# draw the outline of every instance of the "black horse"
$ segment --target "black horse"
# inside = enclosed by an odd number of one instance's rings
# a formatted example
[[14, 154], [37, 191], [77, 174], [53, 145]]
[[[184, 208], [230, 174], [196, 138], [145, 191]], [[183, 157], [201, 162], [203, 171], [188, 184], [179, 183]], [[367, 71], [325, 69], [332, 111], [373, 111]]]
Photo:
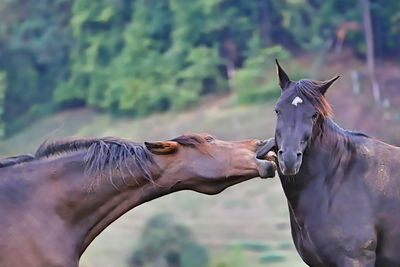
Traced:
[[[297, 82], [291, 81], [276, 60], [280, 86], [282, 93], [276, 104], [277, 122], [275, 137], [275, 149], [278, 155], [279, 174], [284, 192], [287, 198], [290, 216], [292, 235], [296, 248], [305, 263], [311, 266], [400, 266], [400, 148], [384, 143], [360, 133], [343, 130], [331, 120], [331, 109], [324, 96], [327, 90], [338, 77], [323, 82], [306, 79]], [[270, 146], [260, 151], [259, 156], [269, 150]]]

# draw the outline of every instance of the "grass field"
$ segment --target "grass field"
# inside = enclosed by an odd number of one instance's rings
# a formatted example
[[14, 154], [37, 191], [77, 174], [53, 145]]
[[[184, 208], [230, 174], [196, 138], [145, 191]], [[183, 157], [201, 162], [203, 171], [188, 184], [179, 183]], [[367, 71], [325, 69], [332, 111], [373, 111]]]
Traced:
[[[285, 261], [260, 264], [259, 259], [264, 252], [242, 251], [238, 257], [245, 266], [304, 266], [293, 247], [287, 248], [287, 244], [292, 244], [291, 240], [286, 202], [278, 179], [264, 180], [257, 178], [230, 188], [216, 196], [208, 196], [189, 191], [172, 194], [142, 205], [129, 212], [110, 226], [95, 240], [82, 257], [81, 266], [91, 267], [96, 266], [127, 266], [127, 261], [136, 244], [147, 219], [157, 213], [165, 212], [173, 214], [177, 220], [191, 228], [199, 242], [207, 247], [214, 262], [231, 256], [229, 245], [237, 241], [256, 242], [265, 242], [270, 246], [269, 252], [283, 254]], [[89, 137], [100, 136], [118, 136], [137, 141], [166, 139], [178, 136], [183, 133], [208, 132], [221, 139], [269, 138], [273, 135], [275, 120], [272, 103], [259, 104], [248, 106], [231, 106], [232, 98], [222, 98], [220, 99], [211, 99], [206, 103], [185, 112], [158, 114], [145, 118], [135, 120], [116, 118], [87, 109], [83, 109], [64, 112], [38, 122], [20, 133], [0, 144], [0, 154], [4, 156], [25, 153], [33, 153], [40, 143], [48, 138], [52, 139], [69, 136]], [[280, 250], [283, 243], [286, 247]]]

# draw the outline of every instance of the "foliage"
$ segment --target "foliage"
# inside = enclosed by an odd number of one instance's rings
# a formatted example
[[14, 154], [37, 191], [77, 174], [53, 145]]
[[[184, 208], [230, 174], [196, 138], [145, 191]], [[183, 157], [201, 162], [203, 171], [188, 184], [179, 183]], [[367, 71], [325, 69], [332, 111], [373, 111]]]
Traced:
[[400, 1], [394, 0], [389, 0], [385, 1], [371, 1], [371, 7], [372, 11], [371, 13], [375, 31], [375, 40], [376, 54], [381, 57], [397, 54], [399, 50], [400, 38]]
[[[135, 114], [146, 114], [156, 111], [162, 111], [171, 107], [180, 108], [196, 100], [204, 91], [206, 86], [214, 87], [211, 91], [217, 90], [223, 83], [217, 68], [221, 62], [216, 44], [205, 44], [201, 37], [203, 28], [189, 21], [195, 19], [200, 23], [213, 15], [211, 10], [204, 7], [204, 3], [199, 1], [194, 5], [181, 1], [152, 1], [138, 0], [129, 4], [117, 6], [111, 5], [109, 1], [88, 2], [84, 0], [76, 0], [73, 9], [72, 23], [74, 35], [80, 42], [72, 54], [73, 62], [70, 80], [56, 89], [55, 94], [56, 101], [61, 102], [73, 99], [83, 99], [90, 105], [120, 113]], [[130, 21], [128, 12], [125, 20], [121, 21], [121, 10], [132, 10]], [[89, 24], [99, 26], [95, 27], [84, 27]], [[187, 9], [181, 9], [186, 5]]]
[[275, 1], [277, 9], [282, 10], [282, 26], [284, 30], [288, 31], [295, 41], [295, 43], [309, 50], [323, 47], [328, 40], [334, 38], [337, 25], [344, 21], [359, 20], [360, 16], [357, 0], [347, 1], [349, 0], [330, 1], [318, 0], [314, 1], [304, 0], [286, 0], [282, 1]]
[[56, 0], [52, 1], [44, 0], [10, 0], [3, 1], [0, 7], [0, 71], [6, 72], [7, 78], [7, 83], [4, 106], [3, 120], [5, 124], [7, 133], [17, 130], [22, 121], [26, 123], [42, 114], [38, 107], [46, 107], [52, 102], [52, 91], [59, 81], [63, 80], [68, 71], [68, 65], [69, 50], [73, 41], [68, 23], [70, 15], [70, 0]]
[[[0, 6], [0, 71], [7, 76], [2, 112], [3, 131], [8, 135], [35, 119], [57, 110], [85, 105], [116, 114], [143, 115], [156, 111], [185, 108], [207, 94], [223, 93], [232, 90], [236, 91], [239, 102], [249, 102], [269, 99], [276, 96], [276, 83], [265, 74], [272, 68], [274, 57], [287, 58], [291, 54], [307, 50], [322, 50], [335, 40], [338, 27], [349, 20], [362, 24], [358, 0], [234, 0], [97, 0], [6, 0]], [[376, 54], [381, 57], [390, 56], [397, 54], [400, 35], [400, 2], [396, 0], [371, 0], [371, 10], [375, 35]], [[365, 51], [363, 33], [361, 29], [348, 32], [345, 42], [361, 54]], [[238, 74], [229, 80], [227, 71], [231, 65]]]
[[259, 49], [256, 52], [252, 52], [253, 55], [247, 58], [244, 63], [242, 68], [237, 71], [237, 74], [234, 80], [234, 87], [237, 94], [238, 101], [242, 103], [250, 102], [263, 101], [276, 98], [280, 93], [280, 92], [277, 86], [276, 77], [266, 77], [266, 71], [274, 66], [275, 58], [284, 59], [288, 58], [288, 53], [282, 46], [274, 46], [269, 48]]
[[154, 266], [166, 266], [199, 267], [204, 267], [208, 265], [208, 252], [203, 246], [197, 243], [189, 229], [185, 226], [176, 222], [170, 214], [158, 214], [149, 219], [141, 236], [139, 243], [130, 260], [130, 266], [145, 266], [149, 265]]

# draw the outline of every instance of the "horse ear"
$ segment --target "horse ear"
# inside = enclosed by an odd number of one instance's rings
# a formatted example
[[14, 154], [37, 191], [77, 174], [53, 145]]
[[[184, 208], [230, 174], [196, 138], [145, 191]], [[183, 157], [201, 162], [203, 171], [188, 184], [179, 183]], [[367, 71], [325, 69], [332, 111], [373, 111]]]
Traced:
[[341, 76], [336, 76], [329, 80], [322, 82], [320, 86], [318, 88], [322, 95], [324, 95], [329, 87]]
[[281, 67], [277, 59], [275, 59], [277, 71], [278, 76], [279, 80], [279, 86], [281, 87], [282, 91], [289, 87], [291, 81], [288, 76], [285, 72]]
[[176, 151], [178, 146], [178, 143], [174, 141], [160, 141], [158, 142], [144, 142], [144, 143], [146, 147], [151, 153], [156, 154], [170, 154]]

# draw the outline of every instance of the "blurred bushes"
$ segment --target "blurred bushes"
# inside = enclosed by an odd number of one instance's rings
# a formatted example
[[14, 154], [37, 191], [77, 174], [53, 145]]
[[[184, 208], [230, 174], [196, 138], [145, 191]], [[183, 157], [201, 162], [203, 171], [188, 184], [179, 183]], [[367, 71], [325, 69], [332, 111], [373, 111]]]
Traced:
[[250, 53], [248, 58], [245, 60], [242, 68], [238, 70], [233, 82], [234, 84], [234, 89], [237, 93], [237, 98], [239, 103], [248, 103], [269, 100], [277, 98], [280, 94], [277, 84], [276, 77], [267, 77], [266, 72], [269, 69], [274, 68], [275, 62], [275, 58], [286, 59], [289, 57], [289, 53], [281, 46], [278, 45], [262, 49], [256, 49]]
[[218, 68], [224, 64], [218, 53], [218, 38], [207, 38], [208, 28], [220, 27], [223, 25], [211, 25], [216, 14], [217, 1], [197, 1], [190, 3], [180, 0], [139, 0], [111, 5], [109, 0], [98, 1], [94, 4], [88, 4], [88, 0], [75, 0], [71, 21], [73, 32], [78, 44], [71, 53], [73, 63], [69, 80], [55, 89], [55, 100], [60, 103], [73, 99], [83, 99], [90, 105], [118, 113], [133, 115], [143, 115], [172, 108], [183, 108], [197, 100], [205, 92], [215, 92], [224, 88], [224, 81]]
[[[10, 0], [1, 2], [0, 9], [0, 72], [5, 72], [7, 77], [5, 97], [2, 107], [3, 111], [2, 120], [5, 125], [5, 133], [8, 134], [21, 128], [21, 124], [25, 125], [34, 119], [41, 116], [43, 112], [38, 112], [36, 108], [31, 107], [35, 105], [39, 107], [48, 106], [52, 101], [52, 92], [59, 82], [65, 80], [69, 71], [69, 59], [70, 49], [73, 43], [69, 22], [71, 16], [70, 9], [72, 2], [68, 0], [56, 0], [52, 1], [38, 0]], [[49, 110], [45, 110], [44, 114], [48, 114]]]
[[150, 266], [181, 267], [204, 267], [208, 266], [209, 257], [207, 249], [203, 246], [197, 243], [191, 231], [185, 226], [176, 222], [172, 216], [168, 214], [159, 214], [150, 218], [147, 223], [136, 248], [129, 262], [132, 267]]
[[[209, 0], [72, 0], [8, 0], [0, 5], [0, 73], [5, 73], [8, 82], [3, 82], [1, 112], [1, 134], [9, 134], [16, 131], [33, 120], [57, 110], [85, 105], [116, 114], [129, 115], [144, 115], [156, 111], [185, 108], [207, 94], [223, 93], [233, 89], [237, 92], [239, 102], [249, 102], [268, 99], [277, 95], [274, 79], [265, 79], [265, 71], [272, 67], [274, 57], [288, 58], [289, 52], [321, 49], [335, 38], [338, 25], [347, 21], [362, 21], [357, 0], [315, 0], [257, 0], [253, 1]], [[379, 56], [390, 56], [398, 52], [400, 34], [400, 2], [396, 0], [371, 0], [373, 22], [377, 37], [375, 46]], [[362, 32], [349, 32], [346, 42], [362, 54], [364, 49], [364, 40]], [[237, 74], [232, 80], [227, 79], [230, 68], [235, 69]]]

